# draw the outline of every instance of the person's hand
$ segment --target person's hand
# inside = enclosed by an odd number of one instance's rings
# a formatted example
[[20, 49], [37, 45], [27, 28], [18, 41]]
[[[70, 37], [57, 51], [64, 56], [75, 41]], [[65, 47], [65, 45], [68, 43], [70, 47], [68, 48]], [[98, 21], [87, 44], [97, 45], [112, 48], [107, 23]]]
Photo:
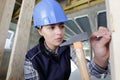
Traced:
[[100, 28], [99, 26], [99, 30], [93, 33], [90, 38], [91, 44], [94, 51], [94, 62], [98, 65], [104, 68], [106, 68], [106, 67], [108, 63], [108, 59], [110, 54], [109, 53], [109, 44], [111, 39], [111, 35], [110, 31], [106, 28], [101, 26]]

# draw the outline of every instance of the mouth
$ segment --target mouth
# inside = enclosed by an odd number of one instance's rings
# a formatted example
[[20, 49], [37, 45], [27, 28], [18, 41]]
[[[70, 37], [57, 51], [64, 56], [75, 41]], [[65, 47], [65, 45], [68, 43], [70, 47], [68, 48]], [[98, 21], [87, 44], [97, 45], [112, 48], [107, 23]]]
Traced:
[[58, 42], [62, 42], [63, 40], [63, 38], [56, 38], [55, 40]]

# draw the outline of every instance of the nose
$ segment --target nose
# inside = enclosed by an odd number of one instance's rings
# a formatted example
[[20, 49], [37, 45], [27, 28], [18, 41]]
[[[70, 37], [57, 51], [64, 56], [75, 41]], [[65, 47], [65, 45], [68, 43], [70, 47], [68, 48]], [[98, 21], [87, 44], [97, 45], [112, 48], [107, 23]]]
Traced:
[[60, 28], [58, 25], [55, 30], [55, 32], [58, 36], [59, 35], [63, 34], [63, 28]]

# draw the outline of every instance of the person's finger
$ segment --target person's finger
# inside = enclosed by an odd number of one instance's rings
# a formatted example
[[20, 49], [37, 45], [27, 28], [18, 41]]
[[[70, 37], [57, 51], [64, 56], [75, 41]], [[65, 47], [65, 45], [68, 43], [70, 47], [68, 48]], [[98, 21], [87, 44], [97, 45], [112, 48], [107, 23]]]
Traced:
[[106, 35], [104, 36], [108, 35], [106, 36], [111, 36], [111, 35], [110, 31], [106, 28], [104, 27], [100, 27], [98, 31], [98, 36], [101, 35], [99, 36], [103, 36]]
[[110, 33], [109, 29], [108, 29], [104, 27], [100, 27], [98, 31], [101, 32], [99, 33], [104, 35], [105, 34], [109, 34]]
[[110, 42], [111, 38], [111, 36], [109, 35], [103, 35], [99, 42], [101, 45], [105, 45]]

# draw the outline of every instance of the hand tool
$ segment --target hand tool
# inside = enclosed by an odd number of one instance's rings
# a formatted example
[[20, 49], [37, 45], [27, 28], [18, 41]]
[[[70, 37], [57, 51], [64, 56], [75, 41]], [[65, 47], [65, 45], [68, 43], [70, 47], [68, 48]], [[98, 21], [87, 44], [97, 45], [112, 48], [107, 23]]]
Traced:
[[61, 46], [65, 46], [70, 45], [74, 44], [73, 45], [76, 55], [78, 63], [78, 67], [80, 71], [81, 77], [82, 80], [90, 80], [90, 76], [88, 70], [85, 57], [83, 49], [82, 41], [85, 41], [89, 39], [88, 35], [85, 31], [84, 33], [81, 33], [73, 36], [68, 40], [60, 45]]

